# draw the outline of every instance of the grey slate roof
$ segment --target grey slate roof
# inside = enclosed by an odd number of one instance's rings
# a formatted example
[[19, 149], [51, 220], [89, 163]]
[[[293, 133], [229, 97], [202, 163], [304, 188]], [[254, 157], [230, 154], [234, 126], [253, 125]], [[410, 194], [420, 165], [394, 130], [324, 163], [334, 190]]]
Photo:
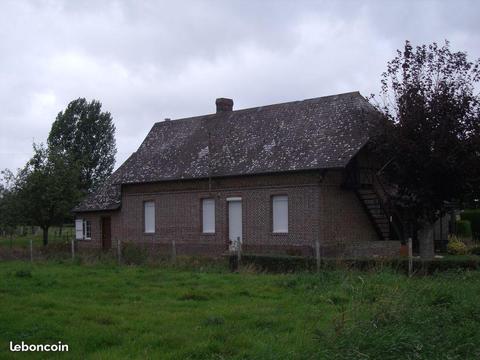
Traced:
[[108, 179], [105, 184], [97, 189], [94, 193], [90, 194], [78, 205], [72, 210], [75, 212], [103, 211], [116, 210], [121, 206], [121, 186], [120, 181], [122, 173], [126, 166], [133, 160], [135, 153], [133, 153]]
[[378, 118], [375, 109], [357, 92], [343, 94], [226, 112], [156, 123], [139, 148], [111, 177], [108, 184], [98, 193], [85, 200], [76, 210], [88, 211], [118, 208], [120, 204], [120, 184], [126, 184], [174, 180], [281, 172], [312, 169], [339, 168], [345, 167], [355, 154], [365, 145], [369, 138], [369, 130], [374, 119]]

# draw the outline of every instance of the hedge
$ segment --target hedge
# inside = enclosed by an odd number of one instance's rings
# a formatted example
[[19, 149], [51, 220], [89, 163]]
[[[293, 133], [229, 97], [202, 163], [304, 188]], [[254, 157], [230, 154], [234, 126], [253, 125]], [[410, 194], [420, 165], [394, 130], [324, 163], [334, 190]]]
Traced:
[[475, 239], [480, 239], [480, 209], [473, 209], [471, 210], [466, 210], [461, 213], [461, 219], [470, 221], [472, 234]]
[[[243, 254], [241, 260], [242, 265], [252, 265], [259, 271], [288, 273], [298, 271], [312, 271], [316, 270], [316, 263], [315, 258], [307, 258], [295, 256], [279, 256], [255, 255]], [[392, 259], [323, 259], [321, 263], [321, 269], [325, 270], [330, 269], [348, 269], [365, 271], [366, 270], [375, 270], [385, 268], [391, 268], [397, 271], [404, 272], [408, 271], [408, 258], [394, 258]], [[418, 274], [431, 274], [439, 271], [443, 271], [455, 269], [466, 270], [480, 270], [480, 257], [462, 258], [450, 258], [446, 258], [429, 260], [413, 259], [413, 270]]]
[[471, 238], [472, 236], [471, 222], [468, 220], [457, 220], [456, 223], [457, 235], [461, 238]]

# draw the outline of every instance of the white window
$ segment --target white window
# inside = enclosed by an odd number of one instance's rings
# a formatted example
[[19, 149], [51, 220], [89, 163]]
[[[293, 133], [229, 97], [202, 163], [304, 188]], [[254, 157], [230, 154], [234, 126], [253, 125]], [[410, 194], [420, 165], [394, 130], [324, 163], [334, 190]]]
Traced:
[[202, 199], [202, 206], [203, 228], [203, 233], [215, 233], [215, 200], [213, 199]]
[[90, 240], [91, 238], [91, 220], [77, 219], [75, 221], [75, 232], [76, 236], [75, 236], [77, 240]]
[[272, 199], [273, 226], [273, 233], [288, 233], [288, 198], [285, 194], [280, 196], [273, 196]]
[[147, 233], [154, 233], [155, 231], [155, 203], [152, 201], [147, 201], [149, 202], [144, 202], [144, 232]]

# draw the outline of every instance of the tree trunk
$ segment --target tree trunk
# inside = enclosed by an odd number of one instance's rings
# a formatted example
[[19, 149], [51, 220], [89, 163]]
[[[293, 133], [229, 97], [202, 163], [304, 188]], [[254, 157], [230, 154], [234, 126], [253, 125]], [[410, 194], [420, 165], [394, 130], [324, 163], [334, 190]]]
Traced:
[[43, 229], [42, 227], [43, 233], [43, 245], [46, 246], [48, 245], [48, 232], [49, 228], [48, 227], [44, 227]]
[[433, 224], [425, 224], [423, 228], [418, 231], [419, 251], [421, 258], [426, 260], [434, 258], [434, 240], [433, 231], [434, 229]]

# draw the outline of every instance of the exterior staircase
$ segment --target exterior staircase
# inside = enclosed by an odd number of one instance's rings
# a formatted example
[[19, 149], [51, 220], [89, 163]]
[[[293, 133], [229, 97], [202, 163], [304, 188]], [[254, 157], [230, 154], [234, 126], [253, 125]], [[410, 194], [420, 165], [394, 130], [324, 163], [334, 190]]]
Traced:
[[380, 240], [403, 240], [403, 230], [402, 221], [400, 215], [390, 203], [390, 198], [381, 180], [374, 169], [356, 167], [351, 173], [347, 183], [353, 188], [372, 223], [378, 235]]
[[371, 187], [364, 187], [362, 188], [358, 188], [356, 192], [372, 223], [378, 235], [381, 240], [391, 240], [390, 227], [390, 216], [387, 214], [382, 205], [382, 201], [375, 190]]

